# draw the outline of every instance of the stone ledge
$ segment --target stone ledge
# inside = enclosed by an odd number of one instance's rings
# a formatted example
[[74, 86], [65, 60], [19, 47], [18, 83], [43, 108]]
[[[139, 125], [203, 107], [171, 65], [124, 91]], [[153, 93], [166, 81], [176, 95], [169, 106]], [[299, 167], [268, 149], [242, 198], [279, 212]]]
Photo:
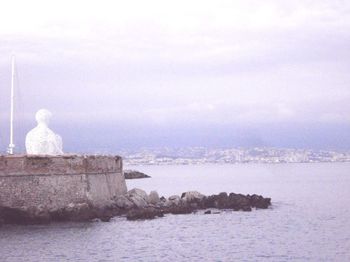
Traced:
[[11, 176], [26, 175], [40, 175], [47, 174], [45, 175], [64, 174], [89, 174], [122, 172], [122, 158], [119, 156], [106, 156], [84, 155], [63, 155], [57, 156], [35, 155], [2, 155], [0, 158], [0, 176], [6, 176], [13, 175]]
[[4, 174], [6, 175], [0, 174], [1, 179], [2, 178], [11, 177], [20, 177], [41, 176], [69, 176], [88, 175], [105, 175], [109, 174], [122, 173], [118, 171], [119, 172], [110, 171], [112, 172], [98, 172], [80, 173], [51, 173], [49, 174], [45, 173], [41, 174], [26, 174], [20, 173]]

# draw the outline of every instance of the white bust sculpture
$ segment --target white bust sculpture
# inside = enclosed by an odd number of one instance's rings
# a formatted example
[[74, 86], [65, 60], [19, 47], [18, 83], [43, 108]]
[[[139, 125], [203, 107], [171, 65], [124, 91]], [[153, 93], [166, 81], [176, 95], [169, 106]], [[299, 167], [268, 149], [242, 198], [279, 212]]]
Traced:
[[30, 131], [26, 136], [26, 140], [25, 142], [27, 154], [48, 155], [58, 155], [63, 154], [62, 147], [62, 140], [60, 136], [56, 134], [48, 127], [50, 120], [52, 116], [51, 112], [45, 109], [40, 109], [36, 114], [36, 120], [38, 124], [35, 128]]

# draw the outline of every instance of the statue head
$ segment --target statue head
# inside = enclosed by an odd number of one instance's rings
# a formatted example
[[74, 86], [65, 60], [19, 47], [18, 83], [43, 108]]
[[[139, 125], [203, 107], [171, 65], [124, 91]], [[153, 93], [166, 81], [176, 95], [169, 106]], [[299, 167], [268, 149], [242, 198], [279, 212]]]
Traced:
[[38, 124], [43, 124], [47, 126], [49, 125], [50, 120], [52, 116], [52, 113], [46, 109], [41, 109], [36, 113], [35, 117]]

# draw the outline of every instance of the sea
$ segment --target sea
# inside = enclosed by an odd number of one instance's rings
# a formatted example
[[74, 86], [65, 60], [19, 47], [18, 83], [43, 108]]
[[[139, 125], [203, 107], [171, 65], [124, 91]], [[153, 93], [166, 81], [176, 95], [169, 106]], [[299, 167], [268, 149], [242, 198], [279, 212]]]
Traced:
[[140, 221], [128, 221], [123, 217], [118, 217], [109, 222], [67, 223], [56, 223], [48, 225], [22, 226], [4, 226], [0, 228], [0, 262], [40, 261], [186, 261], [338, 261], [343, 262], [350, 261], [350, 163], [303, 163], [301, 164], [240, 164], [220, 165], [216, 164], [173, 166], [131, 166], [126, 168], [140, 170], [153, 178], [126, 181], [128, 188], [141, 188], [148, 192], [155, 190], [162, 196], [180, 195], [186, 191], [195, 190], [205, 194], [216, 194], [222, 192], [231, 192], [247, 194], [258, 194], [272, 198], [272, 206], [268, 209], [249, 212], [222, 211], [216, 214], [205, 215], [202, 211], [185, 215], [167, 215], [159, 219]]

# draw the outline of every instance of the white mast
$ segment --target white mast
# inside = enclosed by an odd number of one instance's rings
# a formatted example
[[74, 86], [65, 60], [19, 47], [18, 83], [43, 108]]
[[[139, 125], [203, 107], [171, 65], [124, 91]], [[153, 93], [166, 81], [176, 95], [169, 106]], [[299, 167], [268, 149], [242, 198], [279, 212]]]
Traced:
[[8, 147], [8, 152], [10, 155], [14, 154], [14, 150], [15, 146], [13, 139], [14, 130], [13, 129], [14, 108], [14, 87], [15, 69], [15, 57], [16, 56], [12, 55], [11, 60], [11, 69], [12, 73], [11, 74], [11, 96], [10, 115], [10, 143]]

